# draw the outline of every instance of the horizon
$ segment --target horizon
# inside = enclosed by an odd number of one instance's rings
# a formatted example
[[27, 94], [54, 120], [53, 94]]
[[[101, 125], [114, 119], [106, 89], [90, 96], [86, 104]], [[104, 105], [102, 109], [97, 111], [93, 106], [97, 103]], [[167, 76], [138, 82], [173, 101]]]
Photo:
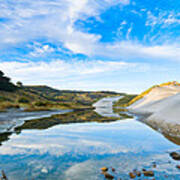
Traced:
[[20, 81], [25, 85], [46, 85], [61, 90], [104, 91], [112, 91], [128, 93], [140, 93], [154, 85], [170, 81], [178, 81], [180, 76], [180, 5], [180, 1], [176, 0], [172, 3], [171, 0], [164, 1], [130, 0], [104, 0], [100, 1], [94, 0], [49, 0], [45, 1], [41, 0], [32, 1], [28, 0], [24, 1], [2, 1], [0, 5], [1, 12], [0, 19], [0, 69], [15, 82]]

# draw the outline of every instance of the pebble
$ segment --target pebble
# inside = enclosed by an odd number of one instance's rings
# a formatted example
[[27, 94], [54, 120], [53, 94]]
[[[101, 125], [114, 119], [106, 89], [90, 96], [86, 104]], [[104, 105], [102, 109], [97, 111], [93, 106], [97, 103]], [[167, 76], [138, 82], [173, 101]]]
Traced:
[[115, 168], [112, 168], [112, 172], [115, 172]]
[[136, 179], [136, 175], [134, 173], [130, 172], [129, 174], [130, 178], [134, 179], [135, 177]]
[[153, 168], [156, 168], [157, 166], [155, 162], [153, 164]]
[[108, 173], [104, 173], [105, 178], [108, 179], [114, 179], [114, 175], [113, 177], [112, 175]]
[[154, 176], [154, 172], [152, 171], [143, 171], [144, 176], [149, 177], [153, 177]]
[[108, 171], [108, 168], [106, 167], [102, 167], [101, 170], [102, 171], [104, 172]]
[[171, 152], [170, 155], [174, 160], [180, 160], [180, 154], [176, 152]]

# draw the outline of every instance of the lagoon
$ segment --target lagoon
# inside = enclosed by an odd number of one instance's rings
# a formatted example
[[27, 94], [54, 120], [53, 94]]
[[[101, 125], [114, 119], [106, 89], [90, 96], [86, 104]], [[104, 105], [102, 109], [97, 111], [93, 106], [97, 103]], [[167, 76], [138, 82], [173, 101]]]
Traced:
[[[84, 116], [79, 117], [86, 119], [94, 117], [94, 122], [68, 123], [62, 123], [59, 120], [59, 124], [39, 128], [34, 125], [32, 127], [25, 125], [21, 129], [20, 131], [16, 131], [7, 135], [7, 138], [4, 138], [0, 147], [0, 168], [3, 169], [10, 180], [23, 180], [28, 179], [42, 180], [40, 179], [55, 180], [59, 179], [62, 180], [100, 180], [105, 178], [101, 173], [100, 168], [106, 166], [110, 168], [113, 167], [117, 171], [113, 172], [109, 171], [116, 179], [120, 178], [124, 180], [129, 178], [129, 172], [135, 169], [141, 170], [142, 168], [153, 170], [155, 174], [155, 179], [180, 179], [180, 172], [175, 166], [179, 163], [171, 159], [169, 153], [180, 149], [179, 145], [170, 141], [161, 134], [150, 127], [136, 120], [136, 118], [132, 118], [102, 122], [98, 122], [98, 116], [89, 116], [89, 111], [84, 111]], [[113, 101], [113, 98], [103, 99], [104, 102]], [[152, 167], [154, 163], [156, 163], [156, 168]], [[69, 119], [73, 116], [71, 111]], [[67, 115], [64, 121], [68, 120], [68, 115]], [[92, 113], [96, 113], [99, 111], [97, 106], [96, 112]], [[102, 112], [107, 112], [105, 108]], [[109, 110], [113, 108], [108, 106]], [[75, 117], [79, 119], [78, 114]]]

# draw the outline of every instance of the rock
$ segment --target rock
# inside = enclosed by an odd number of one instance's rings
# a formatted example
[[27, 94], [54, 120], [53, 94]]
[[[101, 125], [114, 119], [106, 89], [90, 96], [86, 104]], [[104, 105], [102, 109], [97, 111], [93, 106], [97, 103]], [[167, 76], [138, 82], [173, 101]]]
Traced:
[[157, 166], [155, 162], [153, 162], [153, 168], [156, 168]]
[[135, 168], [133, 171], [139, 178], [141, 176], [141, 172], [136, 170]]
[[104, 172], [108, 171], [108, 168], [106, 167], [102, 167], [101, 170], [102, 171]]
[[130, 178], [132, 179], [136, 178], [136, 175], [134, 173], [130, 172], [129, 175]]
[[180, 154], [176, 152], [171, 152], [170, 155], [174, 160], [180, 160]]
[[112, 172], [115, 172], [115, 168], [112, 168]]
[[180, 169], [180, 165], [177, 165], [176, 168]]
[[136, 171], [136, 174], [139, 178], [141, 176], [141, 172], [140, 171]]
[[151, 177], [155, 176], [154, 175], [154, 172], [152, 171], [143, 171], [144, 176]]
[[115, 177], [110, 174], [106, 172], [105, 171], [104, 175], [106, 179], [115, 179], [113, 178]]
[[143, 168], [142, 171], [146, 171], [147, 170]]
[[8, 179], [4, 171], [3, 170], [1, 171], [2, 175], [2, 179], [7, 180], [8, 180]]

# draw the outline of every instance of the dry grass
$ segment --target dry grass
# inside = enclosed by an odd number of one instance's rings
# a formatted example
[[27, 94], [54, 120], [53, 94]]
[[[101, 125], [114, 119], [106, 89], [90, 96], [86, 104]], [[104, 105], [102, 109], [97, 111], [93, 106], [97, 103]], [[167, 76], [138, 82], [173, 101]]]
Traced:
[[0, 91], [0, 110], [3, 111], [9, 108], [15, 108], [22, 107], [26, 109], [26, 111], [38, 111], [42, 110], [61, 109], [67, 109], [84, 108], [88, 108], [95, 102], [103, 97], [119, 95], [119, 94], [112, 92], [92, 92], [74, 91], [62, 90], [62, 91], [51, 88], [47, 86], [25, 86], [13, 92]]
[[8, 102], [2, 102], [4, 103], [0, 103], [0, 109], [1, 111], [5, 111], [6, 109], [15, 108], [20, 108], [19, 104], [12, 103]]

